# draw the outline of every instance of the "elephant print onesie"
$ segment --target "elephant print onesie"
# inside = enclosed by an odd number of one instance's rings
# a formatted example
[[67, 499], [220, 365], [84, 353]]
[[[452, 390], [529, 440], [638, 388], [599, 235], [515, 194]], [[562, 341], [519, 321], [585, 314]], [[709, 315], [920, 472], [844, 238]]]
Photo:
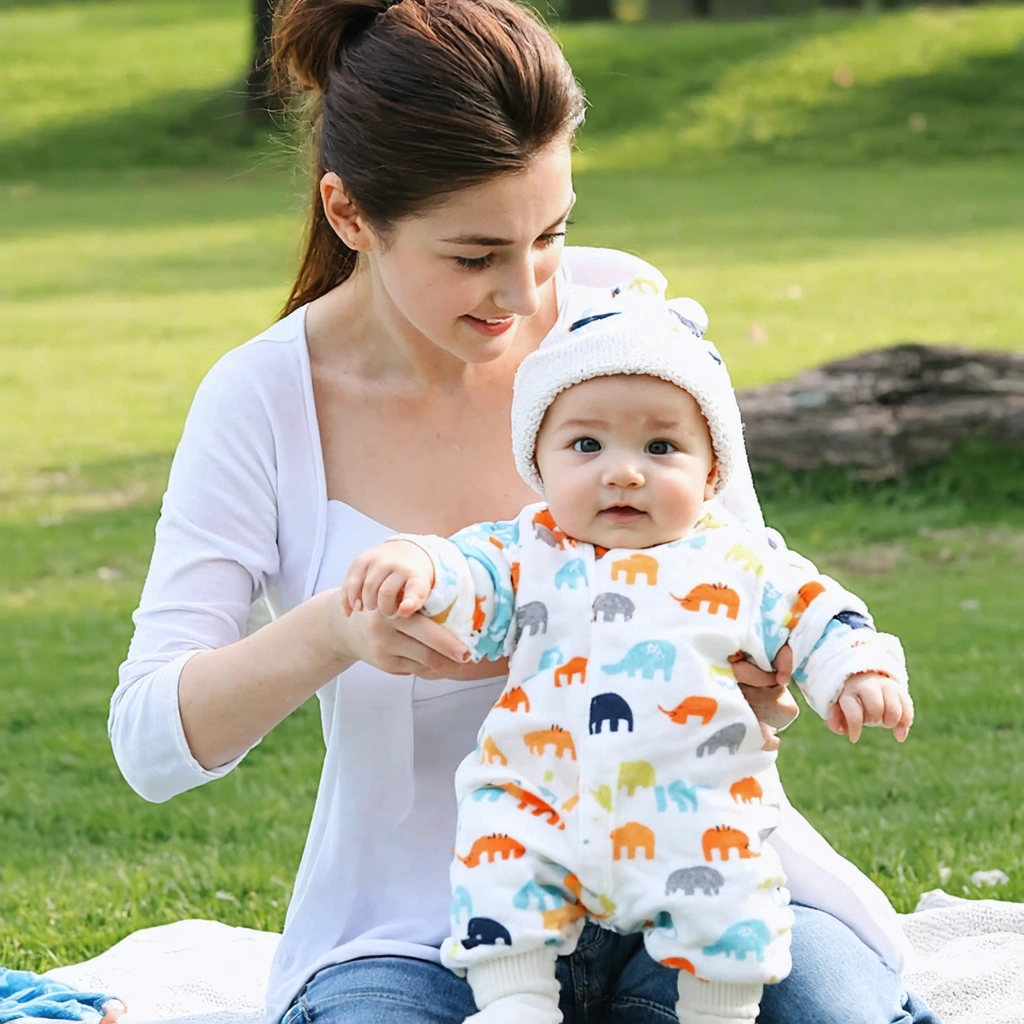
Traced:
[[543, 504], [529, 506], [512, 522], [473, 525], [450, 538], [405, 536], [430, 554], [436, 581], [423, 611], [452, 630], [482, 659], [511, 655], [508, 685], [481, 727], [477, 749], [464, 760], [456, 776], [459, 817], [453, 869], [452, 937], [442, 947], [443, 962], [458, 971], [484, 960], [554, 946], [560, 954], [573, 951], [586, 916], [617, 932], [642, 932], [652, 958], [710, 981], [771, 983], [788, 974], [791, 914], [778, 859], [765, 840], [777, 824], [775, 754], [763, 751], [758, 722], [737, 686], [729, 660], [743, 650], [766, 670], [784, 642], [790, 642], [806, 698], [824, 716], [848, 675], [865, 669], [901, 671], [902, 651], [878, 651], [883, 635], [844, 624], [842, 612], [866, 617], [865, 605], [793, 552], [773, 549], [763, 535], [750, 532], [712, 499], [691, 531], [680, 540], [642, 550], [606, 550], [566, 537]]

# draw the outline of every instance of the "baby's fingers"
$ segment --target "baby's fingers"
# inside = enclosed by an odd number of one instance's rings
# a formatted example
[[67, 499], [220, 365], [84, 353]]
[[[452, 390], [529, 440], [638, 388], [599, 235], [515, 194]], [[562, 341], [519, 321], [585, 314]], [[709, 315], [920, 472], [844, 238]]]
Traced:
[[341, 599], [343, 610], [347, 616], [362, 609], [361, 596], [365, 578], [365, 571], [361, 566], [353, 565], [342, 584], [341, 589]]
[[845, 720], [845, 730], [849, 735], [851, 742], [856, 743], [860, 737], [865, 718], [864, 709], [859, 699], [855, 696], [843, 693], [839, 698], [838, 705]]
[[398, 609], [398, 614], [403, 617], [408, 617], [421, 609], [426, 601], [431, 589], [431, 579], [417, 575], [407, 580], [404, 587], [401, 600]]
[[402, 603], [403, 593], [409, 584], [409, 573], [403, 569], [392, 569], [389, 574], [382, 582], [376, 593], [377, 608], [385, 617], [395, 617], [399, 612], [399, 608]]
[[899, 721], [894, 728], [894, 735], [898, 742], [903, 742], [906, 740], [909, 730], [913, 723], [914, 717], [914, 708], [912, 698], [908, 692], [900, 691], [901, 716]]

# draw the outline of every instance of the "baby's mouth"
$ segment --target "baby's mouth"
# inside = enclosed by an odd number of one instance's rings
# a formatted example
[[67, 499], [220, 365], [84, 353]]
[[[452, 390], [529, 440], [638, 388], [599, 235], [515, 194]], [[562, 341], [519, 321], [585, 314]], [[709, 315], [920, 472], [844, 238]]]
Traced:
[[602, 510], [601, 515], [616, 522], [629, 522], [634, 521], [647, 513], [631, 505], [614, 505], [606, 508]]

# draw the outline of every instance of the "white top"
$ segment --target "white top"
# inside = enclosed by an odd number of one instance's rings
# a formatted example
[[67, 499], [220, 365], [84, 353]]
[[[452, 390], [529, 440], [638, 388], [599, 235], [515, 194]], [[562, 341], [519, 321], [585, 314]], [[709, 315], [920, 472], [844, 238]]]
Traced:
[[[108, 728], [115, 757], [127, 782], [145, 799], [161, 801], [227, 774], [242, 758], [208, 771], [192, 757], [185, 738], [176, 696], [181, 669], [192, 654], [236, 642], [245, 633], [251, 607], [262, 597], [274, 616], [341, 582], [353, 556], [394, 532], [340, 502], [328, 502], [302, 307], [218, 361], [199, 386], [174, 458], [156, 532], [153, 557], [134, 621], [136, 629], [112, 699]], [[267, 994], [268, 1020], [277, 1020], [309, 977], [325, 965], [364, 955], [397, 954], [439, 960], [438, 946], [447, 933], [450, 846], [455, 830], [454, 772], [502, 687], [503, 679], [468, 683], [392, 676], [359, 662], [318, 692], [326, 751], [321, 784]], [[785, 866], [793, 898], [833, 912], [896, 967], [902, 966], [906, 946], [898, 918], [879, 889], [826, 843], [796, 811], [786, 805], [782, 825], [772, 840]], [[569, 313], [571, 277], [589, 286], [610, 285], [641, 272], [664, 287], [664, 277], [637, 258], [609, 250], [567, 248], [557, 282], [560, 325]], [[722, 498], [741, 519], [761, 522], [748, 471], [740, 474]]]

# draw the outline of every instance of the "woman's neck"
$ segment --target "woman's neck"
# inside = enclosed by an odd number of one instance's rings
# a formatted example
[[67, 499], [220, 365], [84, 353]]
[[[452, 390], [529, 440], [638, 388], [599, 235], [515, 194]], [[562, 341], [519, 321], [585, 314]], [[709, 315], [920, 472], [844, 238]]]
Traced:
[[502, 373], [510, 361], [515, 368], [523, 358], [537, 347], [557, 321], [557, 297], [554, 279], [545, 284], [540, 312], [517, 324], [516, 336], [508, 351], [492, 363], [475, 364], [467, 362], [431, 341], [404, 319], [366, 269], [362, 268], [345, 282], [311, 303], [306, 313], [305, 328], [311, 360], [315, 363], [353, 374], [366, 381], [393, 387], [410, 387], [418, 390], [457, 391], [483, 374]]

